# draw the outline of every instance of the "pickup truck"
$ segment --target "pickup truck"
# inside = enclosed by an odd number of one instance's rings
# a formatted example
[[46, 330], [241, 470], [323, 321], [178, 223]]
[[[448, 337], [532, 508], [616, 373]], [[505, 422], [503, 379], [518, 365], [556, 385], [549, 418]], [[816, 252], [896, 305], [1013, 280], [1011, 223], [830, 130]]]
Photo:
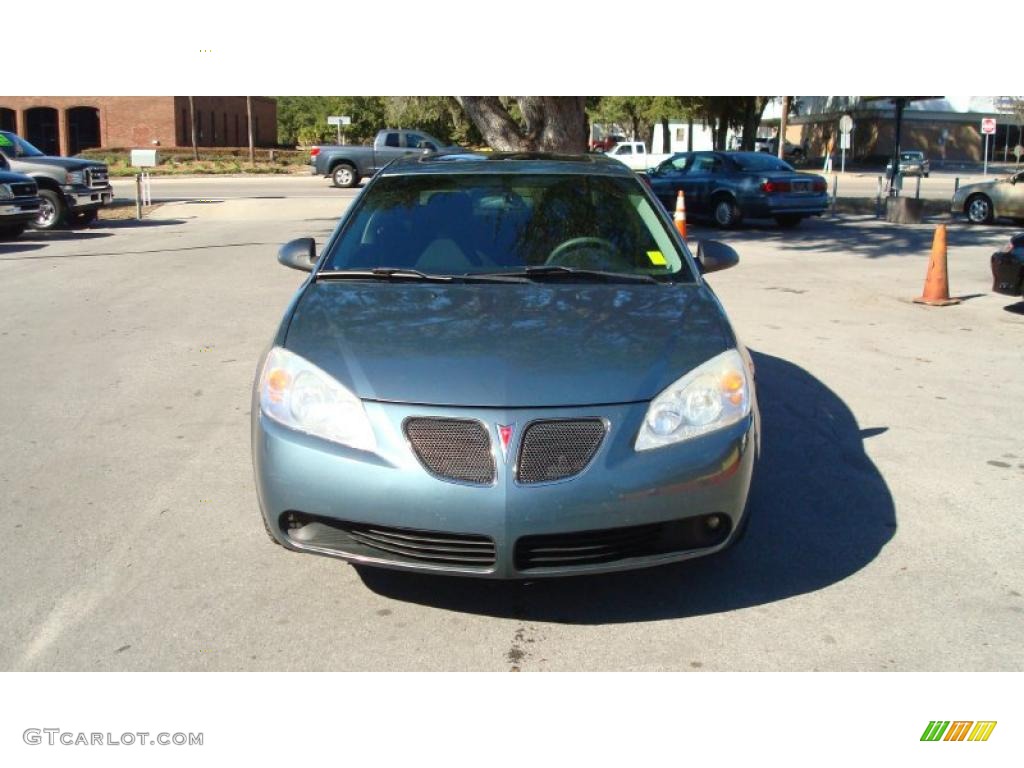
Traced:
[[48, 156], [15, 133], [0, 130], [0, 151], [9, 163], [12, 171], [30, 176], [38, 185], [41, 204], [32, 225], [35, 229], [50, 230], [66, 225], [81, 226], [92, 221], [101, 207], [110, 203], [113, 198], [113, 190], [109, 182], [107, 165], [99, 162], [67, 157]]
[[357, 186], [361, 179], [372, 175], [396, 158], [415, 153], [432, 152], [447, 148], [441, 141], [421, 131], [394, 129], [386, 129], [379, 131], [372, 146], [342, 145], [313, 146], [310, 150], [310, 161], [312, 174], [331, 178], [333, 186], [347, 188]]
[[617, 143], [606, 152], [606, 156], [619, 161], [636, 171], [643, 171], [657, 166], [671, 156], [667, 154], [648, 154], [644, 142], [634, 141], [623, 141]]
[[35, 219], [38, 214], [40, 203], [37, 186], [34, 180], [22, 174], [11, 173], [9, 164], [4, 155], [0, 152], [0, 240], [16, 238], [23, 233], [28, 223]]

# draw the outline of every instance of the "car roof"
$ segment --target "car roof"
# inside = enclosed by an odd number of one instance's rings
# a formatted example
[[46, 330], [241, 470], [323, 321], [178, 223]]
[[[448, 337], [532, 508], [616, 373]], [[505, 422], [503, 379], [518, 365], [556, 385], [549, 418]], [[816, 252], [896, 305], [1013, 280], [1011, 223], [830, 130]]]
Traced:
[[633, 177], [635, 173], [624, 164], [599, 154], [565, 154], [534, 152], [463, 152], [442, 152], [408, 156], [395, 160], [380, 171], [379, 176], [458, 174], [540, 174]]

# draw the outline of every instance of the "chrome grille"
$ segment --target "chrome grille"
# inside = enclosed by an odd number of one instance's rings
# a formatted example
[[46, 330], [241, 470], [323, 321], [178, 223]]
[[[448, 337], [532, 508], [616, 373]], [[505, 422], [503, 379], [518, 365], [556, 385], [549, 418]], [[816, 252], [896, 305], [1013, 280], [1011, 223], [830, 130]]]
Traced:
[[416, 417], [405, 420], [404, 431], [414, 452], [426, 469], [437, 477], [460, 482], [485, 485], [493, 482], [495, 478], [495, 467], [490, 448], [490, 437], [481, 422], [471, 420]]
[[10, 184], [12, 194], [16, 197], [35, 197], [37, 194], [37, 185], [33, 183], [24, 182], [26, 183], [14, 183]]
[[525, 484], [547, 482], [568, 478], [581, 472], [591, 461], [602, 443], [606, 430], [605, 423], [599, 419], [581, 420], [556, 420], [531, 422], [526, 428], [523, 435], [519, 455], [517, 475], [518, 482]]
[[104, 167], [91, 167], [86, 169], [86, 173], [87, 185], [91, 188], [99, 188], [106, 187], [109, 182], [108, 168]]

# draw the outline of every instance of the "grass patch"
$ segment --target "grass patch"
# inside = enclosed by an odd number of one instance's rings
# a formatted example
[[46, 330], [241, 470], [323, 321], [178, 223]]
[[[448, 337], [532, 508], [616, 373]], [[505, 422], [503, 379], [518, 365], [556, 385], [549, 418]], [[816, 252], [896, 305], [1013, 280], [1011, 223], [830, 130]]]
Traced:
[[[205, 148], [199, 151], [199, 160], [193, 158], [192, 149], [158, 149], [159, 164], [148, 172], [155, 176], [194, 175], [199, 174], [221, 175], [234, 174], [293, 174], [309, 172], [308, 153], [294, 150], [256, 150], [256, 162], [250, 165], [247, 148]], [[132, 177], [140, 170], [130, 165], [130, 149], [94, 149], [83, 152], [78, 156], [107, 164], [111, 177]]]

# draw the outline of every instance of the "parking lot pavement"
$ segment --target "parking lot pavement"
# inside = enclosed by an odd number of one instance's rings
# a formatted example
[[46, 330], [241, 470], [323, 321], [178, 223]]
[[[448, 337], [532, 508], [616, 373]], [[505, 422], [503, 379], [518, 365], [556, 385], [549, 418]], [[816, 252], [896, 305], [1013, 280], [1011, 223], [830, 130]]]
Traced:
[[[256, 363], [302, 276], [275, 263], [277, 244], [307, 234], [323, 242], [346, 200], [286, 200], [271, 219], [266, 205], [247, 201], [166, 206], [145, 222], [107, 222], [84, 233], [39, 235], [0, 245], [0, 332], [7, 406], [0, 452], [0, 670], [598, 669], [765, 670], [1022, 670], [1024, 553], [1019, 518], [1024, 472], [1022, 389], [1024, 305], [991, 293], [987, 258], [1012, 230], [950, 226], [950, 284], [959, 306], [935, 309], [910, 303], [923, 286], [932, 229], [850, 218], [810, 221], [793, 231], [754, 227], [728, 235], [743, 259], [738, 267], [709, 278], [755, 358], [764, 424], [763, 459], [752, 491], [752, 520], [746, 540], [725, 556], [625, 575], [510, 584], [356, 570], [338, 561], [291, 553], [268, 543], [258, 515], [249, 450], [250, 389]], [[695, 227], [693, 237], [718, 234]]]
[[[307, 197], [330, 199], [351, 199], [359, 189], [335, 189], [328, 180], [322, 177], [305, 174], [291, 175], [267, 175], [242, 176], [151, 176], [151, 195], [155, 203], [174, 201], [204, 199], [257, 199], [278, 200], [286, 198]], [[136, 183], [134, 178], [116, 178], [111, 181], [116, 199], [122, 202], [134, 201], [136, 196]]]

